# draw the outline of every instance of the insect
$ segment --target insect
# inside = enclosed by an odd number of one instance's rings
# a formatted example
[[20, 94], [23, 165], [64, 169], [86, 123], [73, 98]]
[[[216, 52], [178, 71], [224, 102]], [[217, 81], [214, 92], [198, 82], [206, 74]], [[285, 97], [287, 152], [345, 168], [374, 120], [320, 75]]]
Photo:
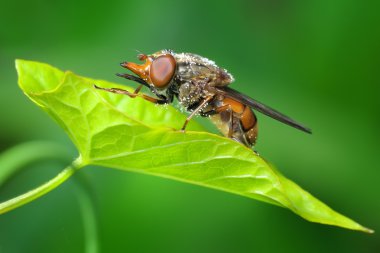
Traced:
[[[257, 119], [252, 109], [256, 110], [283, 123], [308, 133], [312, 133], [310, 129], [293, 120], [279, 112], [229, 87], [229, 85], [235, 80], [226, 70], [217, 66], [213, 61], [195, 54], [187, 53], [176, 53], [171, 50], [162, 50], [150, 55], [143, 54], [139, 54], [138, 58], [144, 64], [138, 64], [130, 62], [122, 62], [121, 66], [131, 71], [136, 75], [126, 74], [116, 74], [119, 76], [136, 82], [140, 84], [133, 93], [128, 91], [116, 88], [102, 88], [95, 85], [95, 88], [114, 93], [127, 95], [132, 98], [140, 97], [153, 103], [160, 104], [172, 103], [175, 96], [181, 105], [190, 113], [183, 125], [181, 130], [185, 130], [188, 123], [193, 116], [198, 114], [204, 117], [209, 117], [223, 135], [241, 143], [248, 147], [252, 147], [256, 142], [258, 132]], [[145, 94], [139, 93], [144, 85], [157, 97], [152, 97]]]

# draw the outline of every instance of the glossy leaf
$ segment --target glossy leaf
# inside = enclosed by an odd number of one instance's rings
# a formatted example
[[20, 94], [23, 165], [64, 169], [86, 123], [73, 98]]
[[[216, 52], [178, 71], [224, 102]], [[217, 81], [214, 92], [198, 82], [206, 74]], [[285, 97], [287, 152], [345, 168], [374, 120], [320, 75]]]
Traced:
[[82, 163], [80, 167], [90, 164], [154, 175], [212, 188], [237, 194], [287, 208], [309, 221], [339, 226], [346, 228], [368, 232], [372, 231], [334, 211], [282, 175], [263, 159], [246, 147], [227, 138], [202, 131], [202, 127], [193, 120], [185, 133], [178, 131], [187, 116], [170, 106], [158, 106], [139, 98], [132, 99], [126, 96], [106, 92], [94, 89], [93, 84], [103, 87], [117, 87], [127, 89], [131, 88], [103, 81], [80, 77], [70, 72], [62, 72], [48, 65], [31, 61], [17, 60], [16, 65], [19, 76], [19, 84], [25, 94], [57, 121], [66, 132], [79, 150]]

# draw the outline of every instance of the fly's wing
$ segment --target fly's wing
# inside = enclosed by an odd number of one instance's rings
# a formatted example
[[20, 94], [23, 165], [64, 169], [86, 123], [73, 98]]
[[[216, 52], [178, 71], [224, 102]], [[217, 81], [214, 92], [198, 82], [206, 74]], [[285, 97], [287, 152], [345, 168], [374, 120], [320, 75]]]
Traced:
[[311, 134], [311, 129], [304, 126], [299, 123], [298, 123], [281, 113], [245, 95], [235, 90], [228, 87], [229, 86], [225, 86], [223, 87], [217, 87], [217, 89], [221, 92], [227, 97], [229, 97], [238, 101], [260, 112], [281, 122], [288, 125], [310, 134]]

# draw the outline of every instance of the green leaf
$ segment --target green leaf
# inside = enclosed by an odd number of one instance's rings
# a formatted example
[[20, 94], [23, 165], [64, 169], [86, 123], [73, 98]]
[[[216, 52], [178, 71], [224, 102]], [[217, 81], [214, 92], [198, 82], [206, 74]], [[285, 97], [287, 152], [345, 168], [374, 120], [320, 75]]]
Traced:
[[132, 99], [126, 96], [106, 92], [94, 89], [93, 84], [103, 87], [116, 87], [132, 90], [127, 87], [103, 81], [80, 77], [70, 72], [62, 72], [48, 65], [31, 61], [17, 60], [16, 65], [19, 76], [19, 84], [25, 94], [57, 121], [66, 132], [79, 150], [82, 163], [79, 167], [90, 164], [154, 175], [212, 188], [237, 194], [287, 208], [309, 221], [339, 226], [346, 228], [368, 232], [373, 232], [350, 219], [334, 211], [282, 175], [263, 159], [248, 148], [230, 139], [202, 131], [202, 127], [194, 121], [191, 121], [185, 133], [178, 131], [187, 117], [172, 106], [158, 106], [139, 98]]

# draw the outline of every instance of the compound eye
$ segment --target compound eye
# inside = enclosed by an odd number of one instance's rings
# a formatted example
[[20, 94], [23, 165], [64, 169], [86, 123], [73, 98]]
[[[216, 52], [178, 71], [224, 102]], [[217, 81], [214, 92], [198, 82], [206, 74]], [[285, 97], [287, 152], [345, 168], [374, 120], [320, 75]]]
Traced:
[[150, 78], [154, 86], [158, 87], [159, 88], [163, 88], [169, 84], [175, 72], [176, 66], [176, 62], [173, 56], [169, 54], [168, 54], [157, 57], [157, 58], [153, 61], [150, 67]]

